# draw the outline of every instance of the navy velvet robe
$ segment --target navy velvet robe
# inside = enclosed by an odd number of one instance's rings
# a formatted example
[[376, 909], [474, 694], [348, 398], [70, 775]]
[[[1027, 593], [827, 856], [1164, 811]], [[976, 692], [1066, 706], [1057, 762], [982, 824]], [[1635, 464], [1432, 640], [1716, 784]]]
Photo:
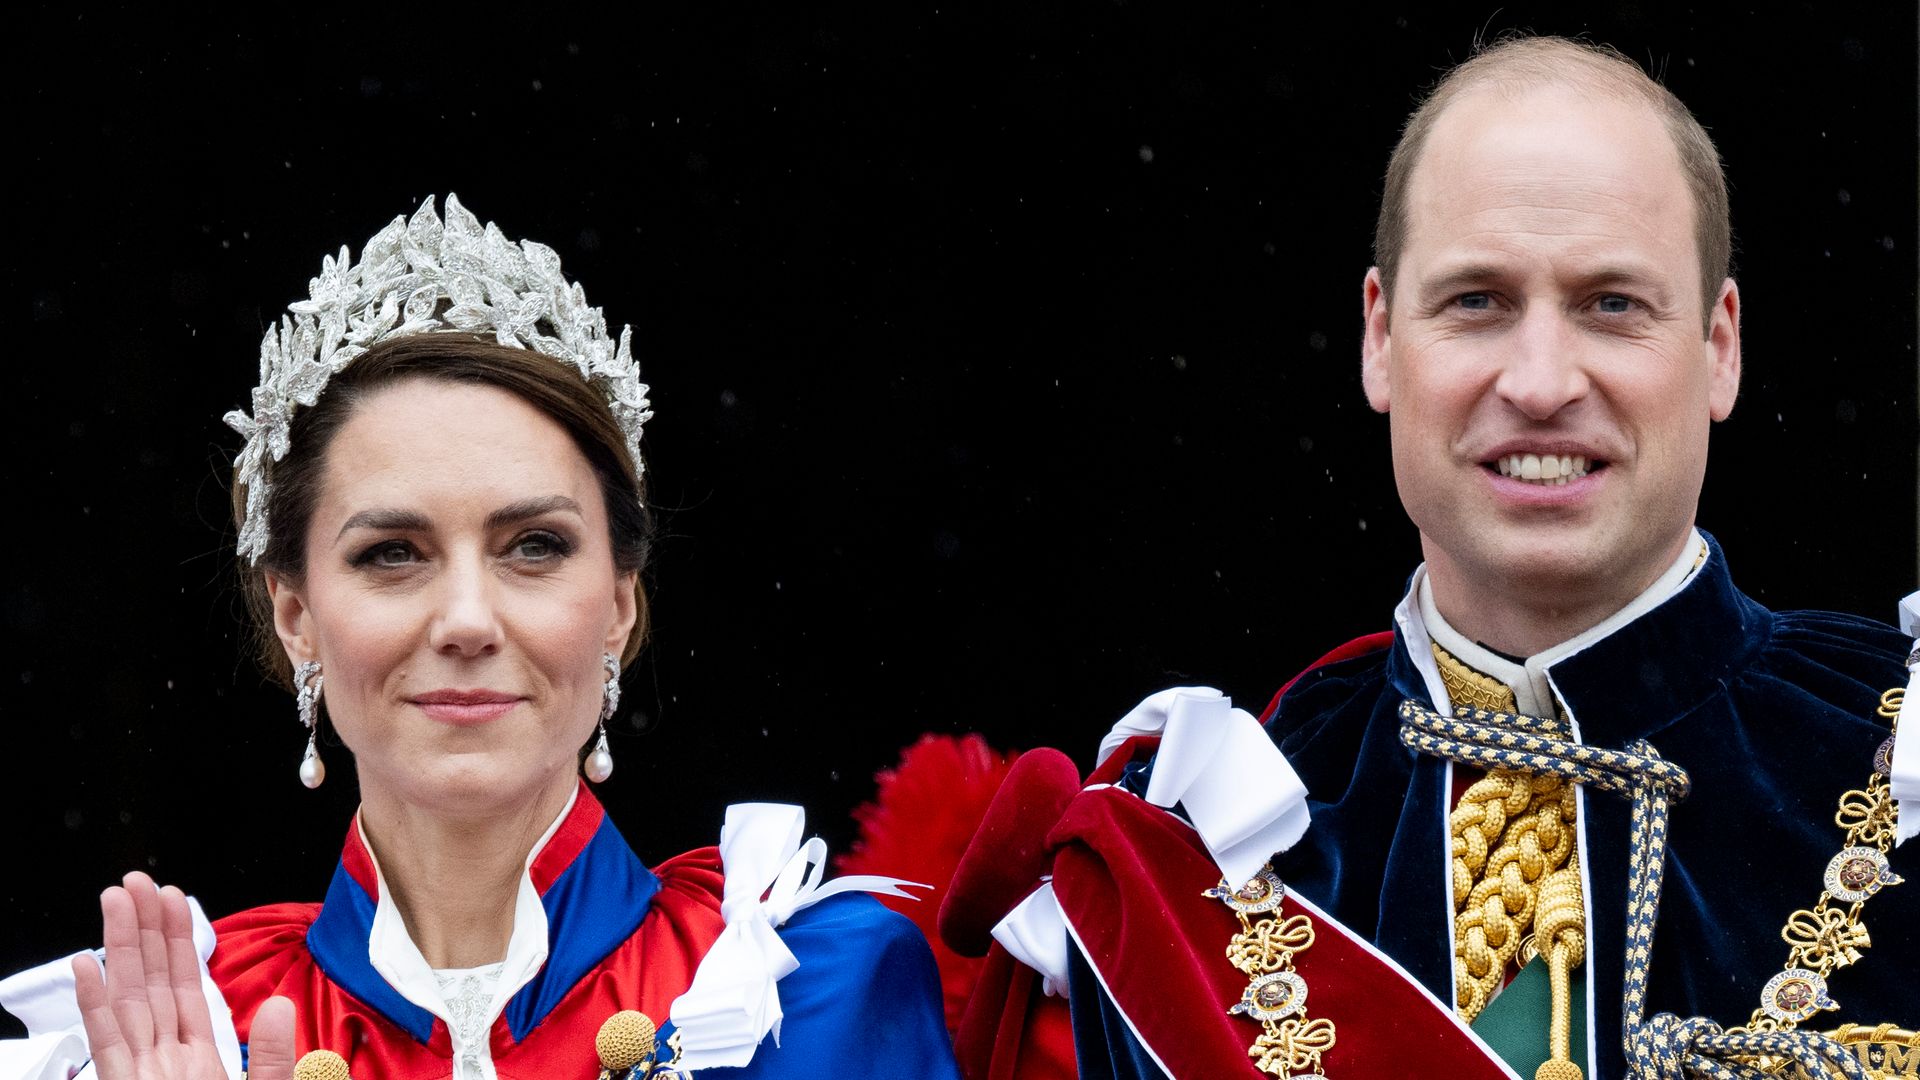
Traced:
[[[1643, 737], [1692, 776], [1692, 794], [1672, 807], [1666, 871], [1652, 959], [1647, 1012], [1705, 1016], [1727, 1026], [1746, 1023], [1768, 978], [1782, 969], [1788, 949], [1780, 935], [1787, 918], [1819, 897], [1823, 870], [1845, 840], [1833, 817], [1842, 793], [1864, 786], [1889, 725], [1875, 713], [1882, 691], [1905, 684], [1908, 641], [1890, 626], [1825, 611], [1772, 613], [1734, 588], [1720, 547], [1709, 536], [1710, 560], [1681, 591], [1627, 627], [1552, 667], [1552, 676], [1588, 744], [1617, 748]], [[1389, 954], [1444, 1001], [1453, 995], [1444, 821], [1450, 805], [1446, 761], [1419, 756], [1399, 743], [1397, 707], [1406, 697], [1427, 701], [1425, 685], [1398, 636], [1390, 649], [1311, 670], [1285, 693], [1267, 727], [1306, 785], [1314, 821], [1302, 841], [1275, 861], [1285, 882]], [[1861, 911], [1874, 941], [1861, 962], [1831, 975], [1829, 990], [1842, 1009], [1809, 1020], [1809, 1028], [1855, 1023], [1920, 1024], [1920, 847], [1910, 843], [1889, 856], [1906, 883], [1881, 890]], [[1583, 803], [1596, 1049], [1589, 1075], [1602, 1080], [1625, 1076], [1621, 1008], [1629, 814], [1627, 799], [1590, 790]], [[1158, 1077], [1077, 955], [1072, 1004], [1083, 1077]]]

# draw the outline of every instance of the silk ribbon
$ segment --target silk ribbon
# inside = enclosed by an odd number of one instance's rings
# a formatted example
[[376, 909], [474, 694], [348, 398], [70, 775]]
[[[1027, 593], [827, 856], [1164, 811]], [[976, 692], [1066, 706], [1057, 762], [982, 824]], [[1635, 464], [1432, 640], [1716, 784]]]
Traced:
[[823, 883], [827, 859], [826, 843], [817, 837], [802, 842], [805, 812], [798, 806], [765, 802], [729, 805], [720, 841], [724, 875], [721, 912], [726, 926], [697, 968], [690, 988], [672, 1003], [670, 1016], [681, 1038], [681, 1067], [690, 1071], [747, 1065], [762, 1040], [770, 1033], [778, 1047], [782, 1014], [776, 983], [798, 967], [798, 962], [776, 932], [795, 913], [835, 895], [855, 890], [919, 900], [899, 887], [925, 885], [877, 875], [850, 875]]
[[[1253, 878], [1274, 853], [1290, 848], [1304, 834], [1310, 820], [1304, 784], [1254, 717], [1232, 706], [1230, 699], [1209, 687], [1177, 687], [1149, 696], [1116, 725], [1115, 734], [1161, 733], [1162, 738], [1145, 795], [1146, 801], [1165, 808], [1181, 805], [1225, 879], [1236, 886]], [[1110, 734], [1102, 747], [1103, 757], [1115, 736]]]
[[[1101, 743], [1097, 761], [1103, 762], [1133, 737], [1161, 736], [1144, 799], [1161, 808], [1181, 807], [1225, 879], [1237, 885], [1253, 878], [1275, 853], [1289, 848], [1302, 837], [1310, 821], [1304, 785], [1256, 719], [1211, 687], [1174, 687], [1149, 696], [1117, 722]], [[1041, 974], [1046, 993], [1064, 995], [1067, 984], [1068, 931], [1050, 882], [1044, 882], [991, 930], [992, 936], [1015, 958]]]

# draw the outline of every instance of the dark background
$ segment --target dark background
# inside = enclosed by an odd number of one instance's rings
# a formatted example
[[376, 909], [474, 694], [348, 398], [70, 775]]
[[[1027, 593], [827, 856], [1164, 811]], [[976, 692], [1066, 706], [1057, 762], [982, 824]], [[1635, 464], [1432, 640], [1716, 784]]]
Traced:
[[13, 43], [13, 295], [31, 301], [9, 353], [5, 469], [13, 568], [0, 591], [3, 803], [13, 866], [0, 893], [0, 972], [94, 941], [97, 890], [133, 866], [196, 892], [211, 912], [321, 895], [355, 799], [344, 749], [317, 794], [295, 781], [302, 739], [288, 694], [265, 684], [241, 649], [223, 485], [238, 440], [218, 417], [249, 399], [261, 334], [330, 253], [449, 189], [510, 235], [549, 242], [615, 325], [631, 321], [657, 410], [645, 442], [660, 519], [653, 646], [631, 672], [605, 801], [648, 861], [716, 838], [723, 804], [747, 797], [800, 800], [838, 851], [875, 773], [922, 732], [981, 731], [1002, 748], [1056, 743], [1088, 762], [1101, 733], [1138, 696], [1175, 681], [1217, 684], [1251, 707], [1328, 646], [1384, 626], [1418, 553], [1391, 487], [1384, 419], [1367, 411], [1357, 383], [1360, 287], [1386, 154], [1415, 93], [1486, 28], [1588, 33], [1659, 69], [1717, 137], [1730, 171], [1745, 315], [1745, 390], [1719, 432], [1700, 521], [1724, 541], [1743, 587], [1774, 607], [1823, 606], [1887, 617], [1915, 580], [1915, 13], [1903, 4], [1615, 5], [1573, 19], [1539, 4], [1278, 5], [1207, 16], [1191, 5], [1011, 5], [996, 14], [916, 3], [838, 14], [696, 9], [609, 22], [556, 9], [291, 8], [275, 23], [70, 9], [20, 16]]

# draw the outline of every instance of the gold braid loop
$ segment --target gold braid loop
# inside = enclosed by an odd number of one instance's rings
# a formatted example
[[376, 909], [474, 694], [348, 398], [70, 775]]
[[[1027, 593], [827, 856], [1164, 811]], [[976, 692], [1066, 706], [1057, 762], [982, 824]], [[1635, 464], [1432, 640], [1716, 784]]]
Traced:
[[[1468, 789], [1450, 820], [1454, 826], [1455, 944], [1457, 963], [1456, 1009], [1471, 1024], [1494, 993], [1536, 920], [1539, 883], [1568, 864], [1574, 849], [1574, 788], [1558, 777], [1497, 769]], [[1478, 849], [1493, 828], [1499, 843], [1481, 858]], [[1524, 799], [1523, 813], [1510, 813]]]
[[1328, 1019], [1318, 1018], [1309, 1020], [1295, 1017], [1270, 1026], [1249, 1049], [1248, 1053], [1256, 1068], [1275, 1076], [1286, 1076], [1303, 1073], [1322, 1074], [1322, 1053], [1335, 1045], [1334, 1025]]
[[1283, 921], [1263, 919], [1251, 923], [1231, 940], [1227, 953], [1229, 963], [1244, 974], [1253, 977], [1291, 968], [1293, 954], [1304, 950], [1313, 944], [1315, 935], [1309, 919], [1304, 915], [1294, 915]]

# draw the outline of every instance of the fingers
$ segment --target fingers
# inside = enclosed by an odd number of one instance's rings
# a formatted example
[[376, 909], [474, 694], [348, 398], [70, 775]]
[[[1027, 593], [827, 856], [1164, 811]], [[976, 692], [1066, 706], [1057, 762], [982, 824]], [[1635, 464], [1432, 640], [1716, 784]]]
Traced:
[[212, 1022], [201, 980], [199, 958], [193, 935], [192, 914], [184, 893], [171, 885], [159, 890], [171, 992], [177, 1018], [179, 1038], [185, 1042], [204, 1042], [211, 1045], [213, 1038]]
[[[152, 1019], [152, 1039], [155, 1044], [168, 1045], [177, 1042], [179, 1037], [171, 964], [166, 933], [164, 906], [155, 883], [147, 874], [136, 871], [126, 875], [122, 882], [135, 907], [148, 1013]], [[197, 975], [197, 963], [190, 967]]]
[[107, 991], [99, 962], [90, 954], [83, 953], [72, 958], [76, 997], [90, 1050], [98, 1073], [105, 1076], [119, 1076], [130, 1075], [132, 1068], [131, 1054], [110, 1006]]
[[129, 1053], [136, 1057], [145, 1055], [153, 1045], [153, 1021], [147, 998], [146, 977], [135, 901], [124, 887], [111, 887], [101, 894], [101, 904], [105, 950], [105, 983], [106, 1001]]
[[284, 997], [271, 997], [259, 1007], [251, 1023], [248, 1042], [248, 1080], [292, 1080], [295, 1064], [295, 1011], [292, 1002]]

